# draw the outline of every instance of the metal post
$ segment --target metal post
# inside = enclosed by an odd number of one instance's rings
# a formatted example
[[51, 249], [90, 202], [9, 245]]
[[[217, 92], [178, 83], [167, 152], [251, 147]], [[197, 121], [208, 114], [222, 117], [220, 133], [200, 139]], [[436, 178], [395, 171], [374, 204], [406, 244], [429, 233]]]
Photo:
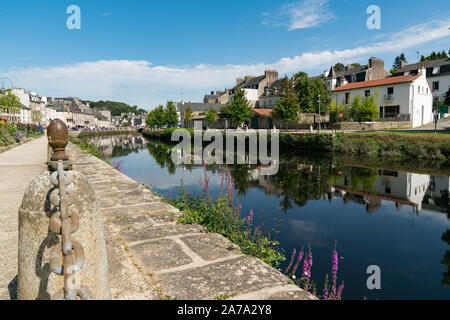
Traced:
[[320, 96], [319, 94], [318, 99], [319, 111], [318, 126], [318, 133], [320, 133], [321, 127], [321, 115], [320, 111], [322, 110], [320, 110], [321, 104], [320, 106], [321, 101]]

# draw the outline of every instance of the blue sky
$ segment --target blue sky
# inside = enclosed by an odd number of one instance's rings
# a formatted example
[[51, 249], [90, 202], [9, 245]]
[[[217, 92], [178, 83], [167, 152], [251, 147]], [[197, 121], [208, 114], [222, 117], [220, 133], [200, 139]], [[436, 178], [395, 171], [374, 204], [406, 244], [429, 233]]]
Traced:
[[[2, 33], [0, 56], [0, 76], [9, 76], [17, 87], [23, 87], [48, 96], [78, 96], [85, 99], [118, 100], [150, 109], [170, 99], [179, 100], [182, 92], [184, 100], [200, 101], [206, 92], [233, 86], [236, 78], [248, 74], [259, 75], [267, 68], [277, 68], [281, 75], [303, 71], [316, 75], [338, 61], [366, 63], [371, 55], [385, 59], [387, 68], [391, 68], [393, 57], [404, 51], [409, 62], [417, 62], [417, 50], [426, 55], [433, 50], [450, 50], [450, 7], [447, 0], [434, 0], [432, 7], [426, 1], [380, 1], [342, 0], [276, 1], [260, 0], [194, 1], [96, 0], [74, 1], [57, 0], [37, 1], [16, 0], [1, 3], [0, 26]], [[81, 30], [68, 30], [66, 7], [77, 4], [81, 10]], [[369, 16], [366, 12], [369, 5], [378, 5], [381, 10], [381, 30], [369, 30], [365, 23]]]

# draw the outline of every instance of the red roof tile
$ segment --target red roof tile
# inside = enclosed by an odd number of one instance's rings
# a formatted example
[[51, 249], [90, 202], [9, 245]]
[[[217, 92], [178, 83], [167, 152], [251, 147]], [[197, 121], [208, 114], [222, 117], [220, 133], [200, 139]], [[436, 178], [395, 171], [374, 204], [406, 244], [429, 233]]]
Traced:
[[344, 85], [340, 86], [333, 90], [333, 92], [349, 90], [361, 88], [392, 84], [408, 82], [413, 82], [421, 76], [422, 76], [422, 74], [419, 74], [415, 75], [406, 75], [386, 78], [375, 80], [360, 82], [351, 83]]
[[271, 109], [253, 109], [253, 111], [257, 114], [261, 116], [272, 116], [272, 114], [273, 110]]

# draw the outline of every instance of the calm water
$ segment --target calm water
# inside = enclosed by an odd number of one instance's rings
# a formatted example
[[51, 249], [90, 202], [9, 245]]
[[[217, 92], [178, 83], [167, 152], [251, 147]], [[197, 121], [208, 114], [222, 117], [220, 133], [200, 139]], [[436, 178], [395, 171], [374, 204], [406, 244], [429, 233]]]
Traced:
[[[351, 166], [340, 160], [285, 157], [281, 162], [279, 173], [274, 176], [260, 176], [256, 167], [236, 166], [229, 169], [242, 193], [240, 200], [245, 216], [252, 208], [257, 216], [257, 224], [264, 225], [264, 229], [277, 237], [288, 258], [294, 248], [306, 247], [311, 244], [314, 260], [311, 277], [321, 288], [326, 274], [331, 274], [331, 254], [334, 242], [338, 241], [339, 263], [339, 278], [345, 281], [343, 299], [450, 299], [450, 217], [449, 194], [450, 182], [448, 176], [436, 176], [392, 170]], [[106, 156], [121, 162], [125, 174], [136, 180], [152, 186], [153, 190], [167, 195], [171, 187], [174, 194], [182, 182], [189, 190], [199, 190], [199, 178], [203, 173], [202, 166], [176, 167], [170, 160], [170, 152], [162, 146], [138, 137], [122, 137], [97, 138], [93, 140]], [[369, 265], [378, 265], [381, 269], [381, 290], [368, 290], [366, 286], [367, 275], [366, 270]], [[223, 166], [217, 166], [208, 171], [212, 193], [218, 193], [223, 173], [228, 169]]]

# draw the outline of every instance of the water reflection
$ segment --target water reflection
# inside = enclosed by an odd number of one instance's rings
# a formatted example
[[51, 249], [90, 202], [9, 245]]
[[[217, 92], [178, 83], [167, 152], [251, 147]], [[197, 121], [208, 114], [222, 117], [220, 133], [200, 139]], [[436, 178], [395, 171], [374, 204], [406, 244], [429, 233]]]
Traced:
[[[342, 245], [345, 258], [343, 269], [344, 279], [347, 284], [344, 298], [360, 299], [365, 297], [393, 299], [421, 298], [450, 299], [450, 211], [450, 179], [442, 169], [435, 175], [409, 172], [400, 166], [376, 168], [343, 158], [319, 158], [282, 155], [278, 174], [271, 176], [260, 175], [262, 167], [246, 165], [208, 165], [212, 188], [219, 185], [223, 173], [229, 170], [239, 190], [245, 210], [263, 211], [266, 221], [260, 219], [260, 223], [265, 223], [277, 233], [284, 249], [289, 252], [302, 241], [311, 242], [314, 248], [325, 247], [319, 252], [317, 261], [325, 261], [318, 268], [321, 276], [328, 272], [330, 247], [337, 238]], [[171, 160], [170, 148], [166, 145], [146, 140], [139, 136], [99, 137], [92, 140], [106, 156], [124, 160], [125, 173], [134, 179], [152, 185], [159, 193], [183, 184], [195, 188], [204, 167], [197, 165], [176, 166]], [[382, 292], [368, 292], [364, 286], [366, 276], [364, 267], [374, 263], [382, 265], [387, 285]], [[404, 217], [411, 217], [411, 222], [406, 229]]]

